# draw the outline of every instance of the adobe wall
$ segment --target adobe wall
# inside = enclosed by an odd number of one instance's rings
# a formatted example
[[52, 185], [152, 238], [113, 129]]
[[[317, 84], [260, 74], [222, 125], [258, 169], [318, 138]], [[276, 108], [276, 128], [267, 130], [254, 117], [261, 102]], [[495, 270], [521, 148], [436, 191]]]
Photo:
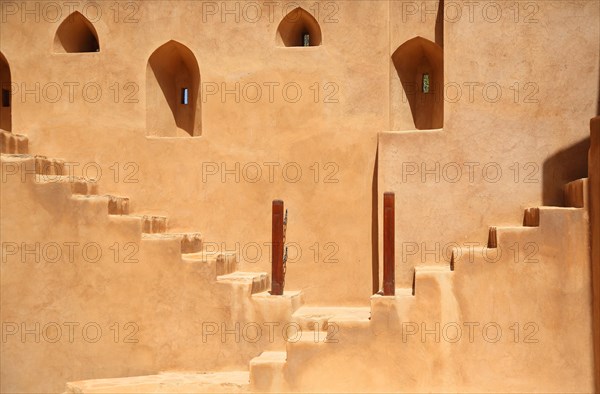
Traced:
[[[22, 7], [36, 8], [35, 1], [4, 10], [1, 34], [12, 39], [0, 43], [20, 90], [13, 96], [13, 131], [29, 135], [31, 151], [78, 161], [77, 176], [89, 162], [87, 175], [93, 176], [96, 162], [101, 164], [103, 191], [130, 196], [134, 210], [169, 215], [171, 230], [202, 230], [208, 241], [225, 242], [226, 249], [245, 248], [246, 270], [268, 270], [270, 200], [282, 197], [290, 211], [288, 239], [301, 249], [301, 258], [288, 266], [288, 289], [305, 289], [309, 304], [363, 304], [372, 291], [373, 186], [377, 133], [392, 128], [390, 92], [397, 79], [389, 58], [399, 44], [416, 35], [435, 41], [435, 15], [410, 8], [403, 2], [297, 2], [306, 9], [318, 7], [323, 46], [307, 48], [278, 48], [275, 32], [287, 4], [261, 5], [261, 18], [242, 4], [230, 15], [217, 3], [146, 1], [116, 11], [101, 2], [101, 18], [94, 16], [95, 7], [80, 3], [77, 8], [90, 17], [99, 36], [100, 53], [56, 54], [52, 52], [55, 31], [67, 14], [67, 6], [61, 8], [61, 18], [40, 7], [39, 17], [24, 15]], [[473, 23], [464, 3], [447, 3], [444, 44], [444, 65], [446, 89], [444, 132], [380, 136], [378, 195], [385, 190], [397, 191], [397, 242], [461, 242], [474, 237], [482, 242], [488, 224], [519, 223], [522, 207], [543, 203], [557, 203], [560, 178], [575, 178], [581, 175], [578, 158], [569, 174], [560, 177], [552, 174], [564, 160], [554, 160], [558, 152], [585, 139], [588, 119], [596, 113], [598, 70], [598, 25], [598, 2], [518, 2], [519, 14], [502, 2], [502, 18], [493, 24], [495, 5], [473, 9]], [[154, 50], [171, 39], [186, 45], [198, 60], [204, 96], [201, 138], [146, 138], [146, 63]], [[498, 162], [504, 172], [500, 182], [479, 181], [454, 184], [422, 182], [412, 175], [406, 183], [398, 175], [404, 162], [446, 162]], [[494, 86], [483, 97], [481, 85], [474, 87], [474, 100], [470, 103], [467, 83], [499, 84], [503, 98], [492, 104]], [[232, 89], [240, 82], [238, 103], [234, 94], [221, 95], [223, 88]], [[516, 184], [509, 166], [516, 162], [521, 167]], [[529, 184], [522, 180], [534, 169], [538, 182]], [[138, 168], [133, 183], [125, 183], [125, 176]], [[39, 102], [22, 88], [40, 91]], [[458, 21], [452, 12], [458, 5], [464, 11]], [[454, 102], [456, 83], [463, 89], [459, 100]], [[96, 82], [103, 89], [100, 97], [94, 102]], [[237, 162], [240, 170], [226, 176], [222, 170], [235, 168]], [[263, 95], [254, 104], [256, 83]], [[411, 129], [411, 119], [406, 116], [402, 128]], [[408, 276], [400, 274], [397, 282], [407, 284]], [[61, 88], [61, 97], [55, 102], [57, 83]], [[409, 256], [405, 272], [416, 262]], [[297, 102], [295, 92], [298, 85], [303, 91]], [[254, 184], [257, 167], [263, 172]], [[515, 104], [515, 82], [520, 92]], [[345, 286], [334, 286], [342, 278]], [[260, 258], [255, 259], [258, 243]]]
[[[283, 198], [290, 213], [288, 240], [297, 244], [302, 256], [289, 266], [287, 284], [289, 289], [311, 288], [306, 295], [311, 303], [363, 303], [371, 293], [371, 199], [377, 132], [387, 127], [386, 101], [388, 81], [387, 32], [378, 26], [387, 13], [387, 5], [376, 3], [328, 3], [319, 16], [324, 45], [312, 48], [288, 48], [276, 46], [276, 29], [282, 17], [282, 7], [263, 6], [262, 17], [255, 23], [247, 23], [242, 13], [238, 24], [232, 15], [223, 24], [219, 10], [203, 22], [202, 3], [194, 1], [186, 3], [139, 2], [138, 22], [127, 24], [121, 20], [132, 11], [121, 9], [119, 24], [114, 22], [113, 10], [102, 8], [106, 16], [94, 24], [100, 39], [100, 53], [53, 54], [51, 45], [58, 23], [22, 23], [19, 16], [9, 16], [1, 32], [14, 38], [2, 41], [2, 49], [10, 63], [14, 81], [30, 86], [80, 81], [79, 94], [70, 104], [66, 86], [61, 100], [53, 104], [30, 96], [13, 107], [13, 131], [26, 133], [31, 139], [30, 151], [67, 158], [82, 163], [97, 162], [102, 165], [102, 191], [131, 196], [133, 210], [167, 214], [171, 230], [201, 230], [209, 242], [226, 242], [225, 248], [234, 249], [237, 242], [251, 261], [260, 253], [258, 262], [245, 264], [244, 270], [268, 270], [271, 199]], [[192, 50], [196, 57], [205, 89], [219, 88], [218, 94], [206, 95], [202, 108], [202, 136], [194, 139], [146, 139], [146, 64], [154, 50], [169, 40], [177, 40]], [[104, 93], [97, 103], [86, 102], [80, 93], [84, 82], [99, 82]], [[229, 170], [239, 164], [239, 183], [232, 174], [221, 183], [221, 162]], [[137, 183], [124, 183], [123, 177], [135, 169], [124, 165], [135, 162]], [[222, 88], [233, 89], [240, 83], [239, 104], [232, 93], [221, 98]], [[137, 103], [125, 103], [126, 95], [138, 86]], [[358, 25], [368, 26], [370, 34], [348, 35]], [[256, 86], [261, 87], [262, 98], [253, 104]], [[114, 182], [113, 164], [120, 168], [119, 182]], [[220, 168], [218, 174], [202, 176], [213, 169], [214, 163]], [[119, 101], [114, 103], [114, 84], [118, 83]], [[343, 277], [347, 286], [330, 285]], [[257, 166], [263, 174], [254, 184]], [[295, 87], [303, 90], [297, 99]]]
[[[589, 141], [589, 121], [598, 111], [599, 54], [598, 50], [599, 24], [600, 3], [596, 2], [518, 2], [518, 16], [513, 3], [482, 3], [472, 10], [473, 22], [469, 18], [468, 7], [464, 4], [462, 18], [456, 19], [456, 2], [447, 2], [444, 47], [445, 91], [443, 131], [385, 132], [379, 138], [379, 192], [396, 191], [396, 226], [397, 286], [411, 286], [413, 265], [449, 261], [449, 252], [453, 246], [487, 245], [487, 230], [489, 226], [518, 225], [522, 223], [524, 208], [542, 205], [562, 206], [562, 188], [565, 183], [586, 176]], [[501, 14], [494, 13], [494, 4], [502, 4]], [[496, 23], [494, 15], [503, 16]]]

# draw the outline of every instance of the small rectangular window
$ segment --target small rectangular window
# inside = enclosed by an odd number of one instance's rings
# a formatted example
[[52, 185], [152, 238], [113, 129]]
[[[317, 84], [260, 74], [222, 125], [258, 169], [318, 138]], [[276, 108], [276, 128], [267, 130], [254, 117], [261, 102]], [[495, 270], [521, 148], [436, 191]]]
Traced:
[[6, 89], [2, 89], [2, 107], [10, 107], [10, 98], [11, 100], [10, 94], [10, 90]]
[[181, 93], [181, 104], [186, 105], [190, 104], [189, 103], [189, 92], [188, 88], [182, 88]]
[[307, 47], [310, 46], [310, 35], [308, 34], [304, 34], [303, 37], [303, 46]]
[[430, 91], [430, 83], [429, 74], [423, 74], [422, 83], [422, 92], [425, 93], [429, 93]]

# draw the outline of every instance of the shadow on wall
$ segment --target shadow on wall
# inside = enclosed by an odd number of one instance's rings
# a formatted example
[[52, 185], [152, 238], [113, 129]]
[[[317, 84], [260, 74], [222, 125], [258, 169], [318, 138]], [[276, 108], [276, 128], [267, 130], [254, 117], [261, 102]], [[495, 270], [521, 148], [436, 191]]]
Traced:
[[0, 129], [11, 131], [12, 127], [11, 100], [12, 97], [11, 92], [11, 74], [9, 65], [7, 60], [0, 51], [0, 86], [1, 90], [0, 117]]
[[91, 22], [80, 13], [75, 11], [66, 18], [61, 24], [57, 30], [54, 40], [54, 53], [71, 53], [98, 52], [100, 49], [97, 32]]
[[598, 89], [598, 96], [597, 109], [596, 113], [599, 117], [600, 115], [600, 76], [599, 74]]
[[579, 142], [550, 156], [543, 164], [542, 175], [543, 188], [542, 193], [543, 205], [554, 206], [564, 206], [564, 201], [563, 188], [566, 183], [582, 178], [587, 177], [588, 161], [588, 153], [590, 146], [590, 139], [587, 138]]
[[147, 129], [149, 135], [158, 136], [201, 136], [201, 101], [199, 97], [200, 75], [199, 67], [195, 57], [191, 50], [179, 42], [169, 41], [155, 50], [148, 60], [146, 89], [147, 101]]
[[444, 48], [444, 17], [445, 13], [444, 4], [444, 0], [440, 0], [438, 4], [438, 12], [436, 17], [435, 32], [435, 43], [439, 45], [440, 47]]
[[416, 37], [402, 44], [392, 55], [392, 61], [399, 77], [410, 107], [416, 129], [438, 129], [443, 127], [443, 89], [444, 85], [443, 66], [443, 51], [441, 46], [421, 37]]
[[372, 223], [371, 230], [372, 252], [372, 293], [374, 294], [379, 291], [379, 236], [378, 229], [379, 231], [378, 218], [379, 215], [378, 208], [378, 143], [375, 157], [372, 182]]

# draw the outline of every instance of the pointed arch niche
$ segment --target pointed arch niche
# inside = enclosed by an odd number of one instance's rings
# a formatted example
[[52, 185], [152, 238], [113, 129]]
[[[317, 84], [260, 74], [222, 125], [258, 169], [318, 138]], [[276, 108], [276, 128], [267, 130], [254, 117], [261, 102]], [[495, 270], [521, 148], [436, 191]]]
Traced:
[[201, 135], [201, 102], [199, 98], [200, 72], [196, 58], [190, 49], [178, 42], [171, 40], [154, 51], [148, 60], [146, 72], [146, 110], [147, 132], [149, 136], [170, 137], [180, 136], [185, 137]]
[[1, 94], [2, 94], [0, 106], [0, 129], [7, 131], [11, 131], [12, 127], [12, 111], [11, 78], [10, 68], [7, 60], [4, 55], [0, 52], [0, 78]]
[[54, 53], [74, 53], [99, 52], [100, 48], [98, 37], [96, 30], [90, 21], [80, 13], [75, 11], [66, 18], [57, 29], [54, 40]]
[[286, 15], [279, 24], [277, 31], [277, 46], [294, 47], [320, 46], [322, 41], [321, 29], [317, 20], [308, 12], [301, 7], [297, 7]]
[[391, 96], [391, 116], [392, 130], [427, 129], [438, 129], [443, 127], [444, 87], [443, 56], [442, 46], [421, 37], [415, 37], [405, 42], [393, 53], [391, 58], [396, 77], [392, 77]]

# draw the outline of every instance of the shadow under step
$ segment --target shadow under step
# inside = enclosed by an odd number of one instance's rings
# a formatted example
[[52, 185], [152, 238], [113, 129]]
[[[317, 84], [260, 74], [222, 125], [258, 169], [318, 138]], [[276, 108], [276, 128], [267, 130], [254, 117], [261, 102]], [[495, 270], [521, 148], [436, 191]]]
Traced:
[[564, 195], [565, 207], [579, 208], [583, 208], [588, 206], [588, 178], [583, 178], [567, 183], [564, 187]]
[[183, 260], [190, 263], [209, 264], [215, 266], [215, 271], [217, 276], [229, 274], [235, 272], [237, 268], [237, 257], [235, 252], [224, 253], [222, 252], [211, 252], [201, 251], [196, 253], [187, 253], [183, 255]]
[[200, 233], [145, 233], [141, 235], [143, 240], [157, 241], [179, 239], [181, 247], [181, 254], [187, 254], [201, 252], [202, 250], [202, 238]]
[[41, 175], [37, 174], [36, 177], [36, 182], [42, 184], [48, 184], [61, 183], [70, 184], [72, 194], [91, 195], [98, 195], [98, 183], [93, 180], [88, 180], [82, 177], [78, 177], [61, 175]]
[[28, 154], [28, 139], [25, 135], [16, 134], [4, 130], [0, 130], [0, 152], [10, 154]]
[[88, 202], [94, 204], [99, 203], [106, 204], [107, 208], [107, 213], [110, 215], [129, 215], [129, 198], [125, 197], [121, 197], [110, 195], [78, 195], [78, 194], [71, 197], [77, 201], [84, 202]]
[[139, 217], [142, 223], [142, 232], [148, 234], [165, 233], [167, 228], [167, 217], [163, 216], [147, 215], [134, 215], [135, 217]]

